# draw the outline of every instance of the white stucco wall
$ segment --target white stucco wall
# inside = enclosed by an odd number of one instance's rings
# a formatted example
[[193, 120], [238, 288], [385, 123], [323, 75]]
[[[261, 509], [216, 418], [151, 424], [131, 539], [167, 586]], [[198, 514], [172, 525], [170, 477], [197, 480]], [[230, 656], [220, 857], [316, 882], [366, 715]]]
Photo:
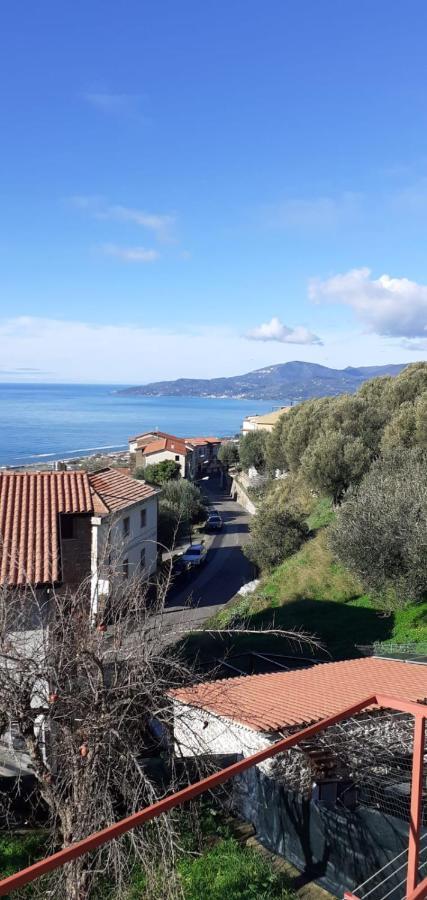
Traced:
[[[275, 742], [279, 738], [275, 735], [255, 731], [227, 718], [174, 701], [174, 730], [175, 752], [177, 756], [189, 757], [209, 754], [222, 756], [233, 755], [242, 758], [246, 758]], [[268, 774], [271, 768], [271, 760], [267, 760], [235, 777], [230, 782], [229, 804], [232, 809], [248, 821], [256, 823], [256, 809], [258, 793], [256, 768]]]
[[[157, 569], [157, 539], [158, 499], [155, 495], [132, 505], [110, 516], [92, 518], [92, 552], [91, 557], [92, 579], [92, 603], [93, 613], [96, 614], [98, 602], [98, 595], [108, 595], [110, 588], [108, 573], [109, 566], [119, 572], [124, 560], [128, 559], [129, 576], [139, 573], [149, 578]], [[141, 527], [141, 509], [146, 511], [145, 527]], [[141, 571], [141, 552], [145, 549], [145, 568]], [[124, 521], [127, 517], [129, 521], [129, 534], [124, 534]]]
[[[227, 718], [182, 703], [175, 700], [173, 704], [174, 714], [174, 732], [175, 748], [178, 755], [190, 757], [208, 753], [217, 754], [237, 754], [243, 757], [249, 756], [264, 748], [276, 740], [275, 736], [253, 730]], [[261, 764], [261, 768], [268, 768], [269, 761]]]
[[[180, 465], [181, 475], [184, 478], [186, 474], [186, 457], [185, 455], [168, 450], [164, 450], [144, 456], [145, 465], [155, 465], [165, 460], [169, 460], [176, 461]], [[176, 457], [180, 457], [177, 460]]]

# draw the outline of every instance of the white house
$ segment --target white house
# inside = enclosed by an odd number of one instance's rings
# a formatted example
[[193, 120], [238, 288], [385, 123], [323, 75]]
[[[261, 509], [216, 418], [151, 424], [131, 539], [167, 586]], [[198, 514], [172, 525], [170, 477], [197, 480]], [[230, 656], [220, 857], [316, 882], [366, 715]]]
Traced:
[[129, 451], [134, 469], [141, 468], [168, 460], [176, 462], [180, 468], [181, 477], [194, 480], [213, 473], [219, 469], [218, 452], [222, 440], [215, 437], [206, 437], [184, 438], [162, 432], [147, 432], [129, 439]]
[[258, 414], [246, 416], [242, 425], [242, 434], [245, 435], [253, 431], [263, 430], [268, 432], [272, 432], [280, 417], [290, 411], [291, 406], [285, 406], [264, 414], [256, 415]]
[[[376, 693], [413, 700], [423, 701], [427, 694], [427, 667], [389, 659], [363, 658], [338, 662], [318, 664], [306, 669], [225, 679], [184, 687], [171, 692], [174, 716], [174, 739], [180, 755], [186, 756], [235, 754], [240, 757], [247, 757], [283, 737], [344, 709]], [[268, 774], [275, 766], [271, 760], [261, 764], [261, 769]], [[247, 816], [250, 811], [246, 808], [239, 810]]]
[[[395, 710], [393, 701], [390, 709], [373, 706], [328, 727], [291, 748], [230, 779], [224, 801], [254, 826], [259, 840], [272, 851], [283, 856], [338, 898], [379, 873], [373, 889], [382, 885], [386, 865], [386, 892], [400, 897], [411, 810], [411, 772], [415, 717]], [[245, 758], [287, 736], [301, 732], [306, 726], [336, 715], [368, 698], [380, 695], [391, 698], [425, 704], [427, 695], [427, 665], [381, 658], [361, 658], [279, 673], [239, 677], [181, 688], [172, 692], [176, 749], [178, 755], [214, 755], [220, 769], [234, 760]], [[427, 839], [426, 822], [423, 818], [422, 841]]]
[[135, 575], [141, 576], [147, 580], [155, 573], [157, 566], [157, 550], [158, 490], [140, 480], [136, 480], [113, 469], [106, 469], [89, 475], [94, 504], [94, 514], [91, 518], [91, 592], [93, 614], [97, 615], [100, 598], [105, 599], [109, 596], [114, 580], [120, 578], [125, 580]]
[[157, 501], [159, 491], [142, 481], [138, 481], [114, 468], [109, 468], [93, 473], [69, 471], [59, 472], [0, 472], [0, 584], [23, 589], [30, 586], [41, 593], [53, 585], [58, 589], [75, 586], [90, 578], [93, 614], [97, 614], [100, 597], [106, 598], [110, 590], [110, 572], [120, 570], [123, 580], [138, 571], [147, 579], [155, 572], [157, 563]]

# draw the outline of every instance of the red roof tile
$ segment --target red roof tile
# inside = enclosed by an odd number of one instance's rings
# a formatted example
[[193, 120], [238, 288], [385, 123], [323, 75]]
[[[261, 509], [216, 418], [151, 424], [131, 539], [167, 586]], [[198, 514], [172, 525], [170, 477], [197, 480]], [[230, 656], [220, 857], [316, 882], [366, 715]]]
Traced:
[[171, 437], [162, 438], [158, 440], [148, 443], [143, 449], [144, 456], [147, 456], [161, 452], [167, 451], [184, 456], [188, 453], [188, 448], [182, 439]]
[[166, 433], [159, 431], [153, 432], [147, 432], [136, 435], [129, 438], [129, 442], [141, 441], [141, 443], [147, 442], [150, 440], [156, 439], [162, 437], [169, 437], [170, 435]]
[[113, 468], [107, 468], [94, 473], [89, 474], [89, 481], [92, 492], [94, 513], [101, 515], [118, 511], [138, 502], [156, 495], [159, 491], [143, 481], [135, 479]]
[[60, 576], [59, 514], [64, 513], [84, 514], [93, 512], [93, 503], [87, 474], [82, 472], [38, 472], [12, 473], [0, 473], [0, 583], [14, 585], [49, 583], [58, 581]]
[[364, 658], [341, 662], [320, 664], [307, 669], [288, 672], [240, 677], [205, 683], [172, 691], [171, 696], [180, 702], [201, 708], [236, 721], [254, 730], [264, 732], [274, 732], [291, 727], [308, 725], [333, 714], [377, 692], [409, 700], [422, 701], [427, 698], [427, 666], [375, 658]]
[[60, 581], [61, 573], [59, 518], [61, 514], [87, 514], [108, 515], [154, 495], [158, 492], [151, 486], [136, 480], [114, 469], [106, 469], [94, 474], [73, 471], [57, 472], [0, 472], [0, 583], [16, 586], [48, 584]]

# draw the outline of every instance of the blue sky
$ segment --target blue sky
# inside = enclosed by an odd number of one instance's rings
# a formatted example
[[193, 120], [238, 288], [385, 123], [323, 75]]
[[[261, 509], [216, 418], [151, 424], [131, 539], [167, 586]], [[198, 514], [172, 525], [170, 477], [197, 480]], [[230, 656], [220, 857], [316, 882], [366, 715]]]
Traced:
[[161, 378], [230, 374], [296, 358], [338, 366], [427, 359], [427, 233], [426, 60], [427, 6], [424, 0], [289, 0], [219, 0], [202, 3], [198, 0], [126, 0], [121, 4], [107, 0], [41, 1], [37, 3], [5, 3], [2, 8], [2, 51], [0, 60], [2, 191], [0, 226], [0, 379], [139, 382]]

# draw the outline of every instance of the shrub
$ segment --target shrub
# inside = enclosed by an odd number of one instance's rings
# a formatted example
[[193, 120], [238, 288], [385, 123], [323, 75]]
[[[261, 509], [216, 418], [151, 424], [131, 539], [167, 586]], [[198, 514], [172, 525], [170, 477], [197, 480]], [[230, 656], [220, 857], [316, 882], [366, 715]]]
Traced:
[[193, 523], [201, 520], [205, 512], [205, 509], [200, 489], [186, 480], [182, 479], [178, 481], [172, 481], [166, 482], [163, 486], [160, 504], [161, 506], [166, 505], [174, 512], [178, 520], [189, 523]]
[[181, 471], [179, 463], [173, 460], [164, 460], [156, 464], [152, 464], [141, 468], [137, 468], [135, 474], [135, 478], [144, 480], [148, 483], [161, 485], [171, 481], [175, 481], [181, 478]]
[[249, 559], [261, 569], [269, 570], [297, 551], [308, 535], [309, 529], [302, 515], [295, 510], [282, 508], [272, 505], [269, 498], [259, 509], [252, 521], [250, 528], [250, 539], [244, 550]]
[[420, 449], [404, 450], [400, 449], [378, 459], [365, 476], [358, 489], [349, 494], [330, 529], [329, 539], [331, 548], [338, 557], [373, 593], [383, 608], [390, 610], [404, 606], [410, 602], [422, 599], [427, 590], [427, 454]]

